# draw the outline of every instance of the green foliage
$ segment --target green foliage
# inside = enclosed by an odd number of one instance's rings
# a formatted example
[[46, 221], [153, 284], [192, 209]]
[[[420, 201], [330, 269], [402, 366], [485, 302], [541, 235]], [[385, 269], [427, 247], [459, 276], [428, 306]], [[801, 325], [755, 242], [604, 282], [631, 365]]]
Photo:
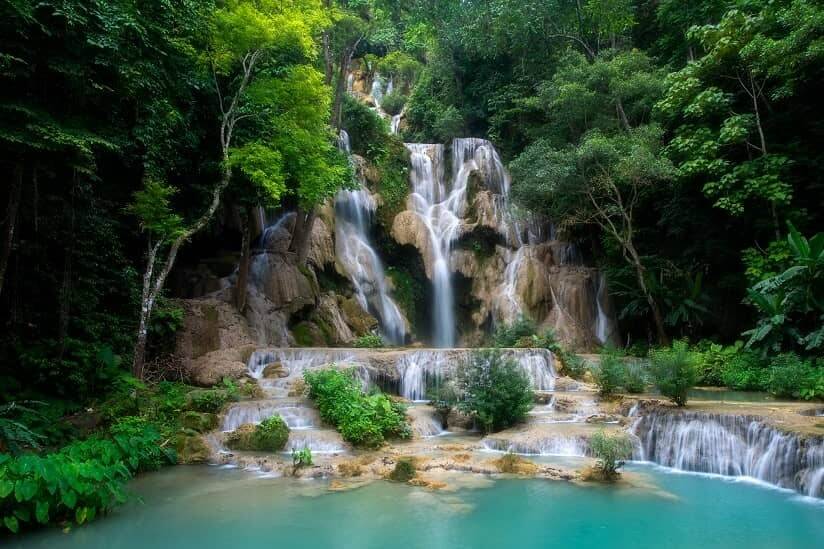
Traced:
[[424, 305], [422, 301], [424, 297], [422, 283], [411, 275], [409, 271], [401, 267], [391, 266], [386, 269], [387, 276], [391, 279], [393, 287], [392, 295], [405, 315], [407, 319], [413, 319], [418, 318], [418, 314]]
[[0, 452], [9, 452], [14, 455], [20, 454], [23, 449], [39, 450], [44, 437], [32, 431], [21, 416], [39, 413], [32, 407], [42, 405], [42, 402], [34, 402], [24, 401], [22, 402], [13, 402], [0, 405]]
[[456, 389], [454, 384], [450, 382], [443, 382], [429, 390], [427, 394], [429, 401], [429, 405], [433, 407], [440, 420], [443, 429], [448, 429], [448, 418], [451, 413], [458, 403], [460, 396]]
[[617, 433], [609, 435], [602, 430], [597, 432], [590, 438], [589, 442], [593, 455], [596, 459], [596, 468], [602, 476], [603, 480], [612, 480], [617, 476], [619, 468], [623, 466], [625, 460], [632, 457], [632, 444], [628, 436], [624, 433]]
[[343, 103], [343, 121], [342, 126], [349, 133], [352, 151], [371, 161], [375, 162], [386, 154], [387, 150], [386, 145], [389, 129], [387, 123], [377, 113], [353, 98], [347, 96]]
[[377, 331], [357, 337], [352, 345], [357, 348], [382, 348], [386, 346], [382, 336]]
[[335, 426], [346, 441], [355, 445], [373, 448], [381, 446], [387, 438], [408, 438], [412, 434], [406, 419], [404, 407], [382, 393], [364, 394], [355, 378], [353, 370], [341, 371], [333, 368], [305, 372], [304, 377], [309, 388], [309, 396], [313, 399], [319, 410], [323, 420]]
[[414, 463], [411, 458], [399, 458], [396, 463], [395, 466], [389, 475], [389, 479], [396, 482], [408, 482], [416, 476], [416, 471]]
[[292, 453], [293, 471], [297, 471], [299, 469], [312, 466], [313, 465], [313, 461], [311, 449], [305, 446], [302, 450], [293, 449]]
[[792, 353], [777, 355], [770, 363], [767, 387], [770, 393], [778, 397], [811, 400], [816, 399], [820, 400], [824, 399], [824, 369], [820, 363], [822, 361], [804, 360]]
[[115, 505], [124, 501], [126, 483], [136, 472], [155, 469], [166, 463], [174, 462], [174, 455], [162, 448], [159, 433], [141, 417], [124, 417], [111, 427], [109, 436], [96, 436], [70, 444], [59, 451], [45, 455], [27, 454], [15, 457], [0, 453], [0, 510], [4, 527], [14, 533], [36, 525], [57, 524], [65, 521], [83, 524], [108, 511]]
[[496, 347], [505, 348], [516, 347], [518, 342], [524, 338], [532, 338], [536, 333], [536, 327], [533, 321], [527, 317], [522, 316], [511, 324], [502, 324], [497, 327], [493, 335], [493, 343]]
[[202, 389], [193, 391], [188, 396], [189, 405], [194, 411], [209, 413], [218, 413], [230, 400], [234, 400], [235, 398], [230, 391], [223, 389]]
[[695, 384], [699, 377], [696, 356], [689, 348], [685, 341], [675, 341], [671, 348], [656, 349], [650, 353], [651, 366], [650, 371], [654, 383], [663, 396], [670, 398], [676, 405], [682, 406], [686, 405], [688, 392]]
[[391, 229], [395, 216], [406, 208], [406, 200], [410, 193], [409, 176], [409, 153], [401, 141], [395, 136], [386, 136], [385, 153], [378, 160], [377, 167], [379, 174], [379, 180], [376, 190], [380, 193], [382, 201], [378, 209], [378, 220], [389, 233]]
[[813, 352], [824, 349], [824, 285], [824, 233], [818, 233], [809, 240], [799, 233], [793, 225], [789, 224], [788, 246], [791, 254], [789, 260], [790, 266], [782, 272], [758, 282], [748, 290], [749, 301], [758, 311], [760, 317], [757, 326], [743, 334], [750, 337], [746, 347], [760, 347], [765, 352], [797, 347]]
[[621, 356], [613, 350], [605, 350], [600, 354], [598, 366], [592, 369], [593, 376], [599, 389], [599, 394], [604, 397], [613, 396], [624, 383], [625, 375], [625, 367]]
[[262, 421], [256, 428], [252, 440], [252, 444], [254, 448], [262, 451], [277, 451], [283, 449], [288, 439], [289, 433], [289, 429], [284, 420], [279, 416], [273, 416]]
[[507, 359], [498, 351], [477, 351], [457, 366], [455, 385], [460, 398], [457, 408], [475, 418], [485, 432], [494, 432], [522, 422], [533, 405], [533, 395], [528, 377], [513, 360]]
[[386, 96], [385, 95], [381, 101], [381, 107], [387, 114], [392, 115], [400, 114], [406, 104], [407, 98], [399, 92], [394, 92]]
[[647, 384], [647, 376], [644, 368], [640, 361], [633, 361], [629, 362], [624, 362], [624, 368], [622, 385], [628, 393], [637, 394], [642, 393], [645, 391]]

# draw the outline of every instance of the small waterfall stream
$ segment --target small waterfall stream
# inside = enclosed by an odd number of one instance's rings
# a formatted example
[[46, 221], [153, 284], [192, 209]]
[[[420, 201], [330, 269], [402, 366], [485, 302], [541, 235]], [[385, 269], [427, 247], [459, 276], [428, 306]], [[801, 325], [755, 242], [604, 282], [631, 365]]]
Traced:
[[[399, 345], [405, 342], [407, 332], [405, 319], [398, 306], [389, 293], [383, 264], [369, 236], [369, 231], [377, 204], [365, 185], [364, 181], [359, 176], [359, 188], [339, 191], [335, 199], [335, 233], [336, 256], [348, 274], [354, 288], [357, 299], [363, 309], [372, 312], [378, 318], [383, 335], [389, 343]], [[341, 130], [338, 144], [342, 150], [351, 154], [348, 132]]]

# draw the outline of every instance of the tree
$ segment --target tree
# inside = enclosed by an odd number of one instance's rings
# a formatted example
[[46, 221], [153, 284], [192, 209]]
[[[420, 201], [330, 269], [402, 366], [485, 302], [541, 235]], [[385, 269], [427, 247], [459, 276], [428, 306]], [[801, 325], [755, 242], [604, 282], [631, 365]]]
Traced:
[[780, 240], [780, 210], [787, 208], [793, 196], [793, 186], [787, 175], [792, 161], [784, 151], [777, 151], [770, 135], [771, 118], [776, 118], [773, 102], [786, 101], [797, 92], [799, 82], [809, 73], [811, 64], [821, 60], [822, 55], [815, 45], [813, 25], [824, 20], [824, 11], [813, 3], [801, 1], [766, 3], [756, 14], [734, 9], [727, 12], [718, 23], [692, 28], [688, 36], [702, 45], [704, 54], [681, 70], [670, 75], [667, 80], [667, 91], [656, 107], [663, 119], [674, 128], [674, 137], [666, 150], [677, 166], [680, 179], [704, 179], [703, 191], [722, 209], [739, 216], [754, 204], [766, 203], [776, 238]]
[[655, 325], [659, 341], [668, 342], [662, 313], [647, 281], [646, 267], [636, 245], [636, 219], [639, 207], [658, 185], [670, 179], [671, 165], [660, 153], [661, 130], [653, 125], [647, 125], [610, 137], [598, 131], [586, 135], [576, 149], [558, 150], [541, 141], [529, 147], [512, 165], [513, 174], [519, 185], [513, 189], [513, 197], [527, 208], [546, 212], [562, 227], [591, 224], [600, 228], [603, 235], [616, 243], [620, 249], [626, 262], [634, 269], [637, 285], [645, 297]]
[[259, 79], [295, 62], [310, 61], [317, 52], [313, 37], [327, 23], [318, 0], [293, 0], [286, 2], [271, 0], [231, 0], [212, 14], [208, 48], [202, 61], [207, 65], [212, 75], [220, 121], [218, 134], [220, 147], [221, 171], [218, 180], [211, 186], [208, 206], [193, 223], [187, 225], [170, 209], [169, 198], [174, 191], [158, 181], [147, 181], [145, 189], [136, 195], [133, 211], [140, 217], [142, 226], [155, 238], [150, 242], [143, 282], [138, 329], [132, 369], [135, 376], [142, 377], [149, 320], [156, 301], [175, 262], [180, 247], [208, 224], [219, 205], [222, 192], [230, 183], [233, 165], [237, 165], [257, 183], [264, 186], [274, 199], [284, 191], [277, 169], [277, 153], [266, 142], [248, 138], [234, 159], [239, 122], [265, 115], [268, 105], [250, 98], [250, 90], [260, 90]]
[[459, 396], [458, 408], [477, 419], [485, 432], [492, 432], [509, 427], [524, 420], [533, 403], [533, 397], [529, 379], [513, 360], [505, 358], [500, 351], [480, 351], [472, 354], [469, 358], [458, 365], [456, 375], [455, 386]]
[[632, 444], [628, 436], [624, 433], [617, 433], [609, 435], [602, 430], [597, 432], [589, 440], [591, 450], [597, 461], [596, 468], [600, 474], [602, 479], [608, 481], [614, 480], [618, 475], [618, 469], [624, 465], [624, 460], [629, 459], [632, 455]]

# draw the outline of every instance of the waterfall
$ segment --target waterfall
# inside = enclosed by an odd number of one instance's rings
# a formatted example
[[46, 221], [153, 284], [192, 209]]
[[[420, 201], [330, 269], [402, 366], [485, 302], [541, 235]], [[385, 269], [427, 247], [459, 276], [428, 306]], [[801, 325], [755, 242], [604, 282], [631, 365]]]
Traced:
[[370, 94], [374, 101], [377, 108], [380, 109], [383, 98], [384, 97], [383, 88], [380, 75], [377, 73], [375, 73], [372, 83]]
[[595, 330], [595, 335], [598, 341], [602, 344], [607, 343], [609, 335], [608, 331], [609, 325], [609, 320], [605, 312], [602, 301], [606, 296], [606, 277], [600, 272], [597, 277], [597, 286], [595, 302], [597, 309], [597, 314]]
[[[355, 290], [355, 295], [362, 308], [373, 313], [379, 320], [383, 335], [391, 344], [403, 344], [406, 339], [406, 321], [398, 306], [389, 294], [384, 267], [376, 249], [373, 245], [369, 236], [369, 231], [377, 204], [367, 189], [363, 180], [359, 177], [359, 188], [352, 190], [342, 190], [337, 193], [335, 200], [335, 236], [336, 256], [348, 274]], [[349, 134], [342, 129], [339, 136], [339, 147], [347, 153], [351, 153]]]
[[498, 435], [484, 438], [481, 443], [488, 450], [514, 453], [524, 455], [544, 455], [574, 457], [583, 457], [591, 454], [587, 436], [559, 435], [554, 434], [541, 437], [518, 439], [511, 439]]
[[401, 120], [401, 114], [397, 114], [392, 116], [391, 120], [390, 129], [392, 134], [398, 134], [400, 126]]
[[439, 347], [454, 347], [456, 339], [456, 323], [454, 313], [454, 301], [449, 260], [449, 252], [452, 241], [458, 236], [463, 212], [465, 206], [466, 176], [460, 186], [460, 178], [456, 177], [450, 193], [446, 194], [444, 182], [443, 145], [407, 144], [411, 157], [411, 168], [410, 179], [412, 187], [411, 202], [413, 211], [420, 217], [428, 232], [431, 273], [434, 291], [433, 310], [433, 324], [434, 344]]
[[782, 432], [766, 424], [762, 418], [747, 416], [694, 412], [652, 411], [640, 418], [632, 430], [641, 442], [636, 453], [636, 458], [681, 470], [739, 477], [749, 477], [784, 488], [798, 491], [812, 497], [824, 497], [824, 438]]

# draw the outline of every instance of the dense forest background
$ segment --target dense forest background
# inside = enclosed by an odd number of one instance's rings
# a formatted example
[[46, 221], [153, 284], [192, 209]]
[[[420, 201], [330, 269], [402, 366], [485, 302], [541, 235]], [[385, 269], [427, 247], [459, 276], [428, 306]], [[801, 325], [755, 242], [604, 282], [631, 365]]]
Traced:
[[[405, 165], [401, 143], [345, 96], [346, 80], [351, 64], [396, 80], [396, 91], [383, 102], [390, 114], [405, 112], [402, 141], [445, 142], [460, 136], [488, 137], [501, 150], [513, 173], [513, 197], [521, 211], [545, 215], [608, 275], [626, 346], [635, 353], [683, 337], [705, 349], [720, 343], [762, 358], [790, 352], [811, 396], [824, 394], [820, 357], [824, 348], [824, 234], [824, 185], [822, 181], [824, 130], [824, 6], [812, 0], [153, 0], [1, 0], [0, 15], [0, 162], [3, 171], [0, 263], [0, 403], [49, 399], [51, 419], [71, 414], [111, 391], [133, 388], [127, 374], [166, 354], [182, 315], [166, 289], [176, 267], [216, 243], [237, 256], [248, 252], [250, 211], [258, 205], [299, 211], [291, 248], [305, 259], [306, 231], [322, 203], [352, 181], [351, 167], [335, 145], [339, 128], [349, 129], [355, 147], [385, 166]], [[62, 433], [50, 433], [47, 445], [59, 445]], [[747, 376], [741, 388], [764, 388]]]

